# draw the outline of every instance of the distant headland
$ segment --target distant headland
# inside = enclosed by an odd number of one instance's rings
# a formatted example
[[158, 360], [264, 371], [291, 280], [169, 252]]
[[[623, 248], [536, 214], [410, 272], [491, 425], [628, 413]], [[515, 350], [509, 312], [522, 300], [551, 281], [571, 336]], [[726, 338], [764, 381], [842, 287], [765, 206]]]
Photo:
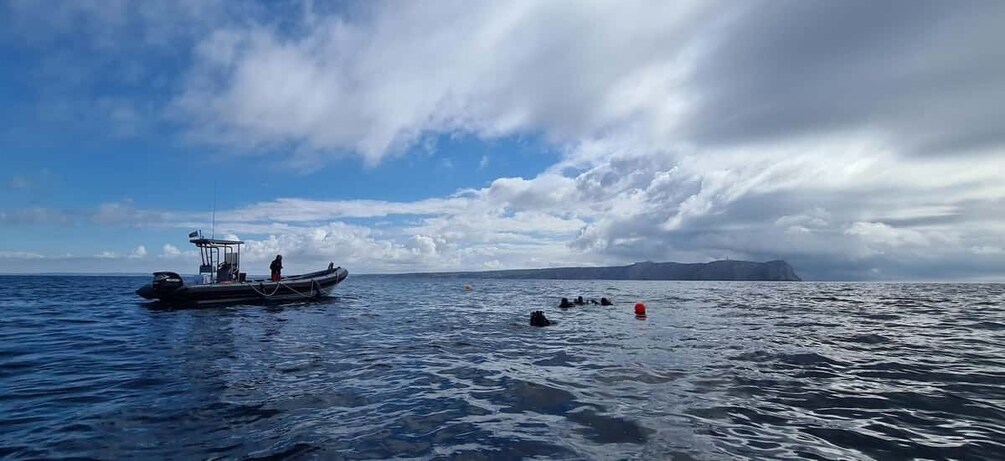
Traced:
[[707, 263], [640, 262], [625, 266], [591, 267], [571, 267], [464, 272], [445, 272], [394, 274], [392, 276], [419, 276], [445, 278], [534, 279], [596, 280], [683, 280], [706, 281], [802, 281], [787, 262], [780, 260], [765, 262], [758, 262], [731, 260], [721, 260]]

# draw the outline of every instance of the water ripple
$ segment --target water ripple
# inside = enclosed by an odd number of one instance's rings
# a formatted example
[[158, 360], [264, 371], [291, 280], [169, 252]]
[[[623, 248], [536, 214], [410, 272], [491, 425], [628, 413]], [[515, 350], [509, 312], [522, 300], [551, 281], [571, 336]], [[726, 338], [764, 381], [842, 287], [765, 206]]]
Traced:
[[[737, 283], [569, 281], [463, 281], [356, 277], [339, 288], [338, 298], [270, 307], [248, 306], [176, 311], [151, 309], [131, 295], [142, 277], [3, 277], [0, 303], [0, 457], [328, 459], [420, 458], [513, 459], [523, 458], [776, 459], [1005, 458], [1005, 285], [987, 284]], [[563, 310], [554, 307], [560, 297], [614, 298], [615, 307], [586, 306]], [[531, 310], [543, 310], [557, 325], [537, 329], [526, 325]], [[639, 299], [648, 302], [649, 318], [635, 320], [631, 306]]]

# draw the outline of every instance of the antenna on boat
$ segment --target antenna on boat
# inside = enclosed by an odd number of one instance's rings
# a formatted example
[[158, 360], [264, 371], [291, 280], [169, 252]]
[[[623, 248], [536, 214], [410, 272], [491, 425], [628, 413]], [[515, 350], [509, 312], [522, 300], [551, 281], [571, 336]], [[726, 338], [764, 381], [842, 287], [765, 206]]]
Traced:
[[216, 211], [217, 189], [217, 184], [214, 180], [214, 187], [213, 192], [214, 190], [213, 200], [212, 223], [211, 238], [215, 239], [215, 217]]

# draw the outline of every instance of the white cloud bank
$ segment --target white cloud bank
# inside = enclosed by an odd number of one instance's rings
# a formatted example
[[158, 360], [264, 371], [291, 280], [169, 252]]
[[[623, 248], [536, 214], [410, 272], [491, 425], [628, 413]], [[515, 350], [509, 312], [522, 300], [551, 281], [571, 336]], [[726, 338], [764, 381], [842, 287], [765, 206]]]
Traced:
[[[296, 158], [360, 154], [373, 164], [417, 142], [426, 133], [464, 131], [485, 138], [536, 133], [565, 148], [565, 160], [533, 179], [500, 178], [487, 188], [450, 197], [409, 203], [275, 201], [236, 211], [229, 216], [245, 221], [290, 223], [402, 214], [420, 217], [406, 226], [359, 231], [354, 242], [374, 242], [367, 252], [390, 262], [414, 258], [424, 268], [522, 267], [560, 263], [612, 263], [648, 259], [705, 260], [724, 257], [787, 258], [811, 277], [955, 277], [959, 273], [1002, 272], [1005, 266], [975, 248], [1000, 248], [1005, 219], [1005, 129], [995, 122], [1005, 115], [1005, 68], [1000, 46], [1005, 7], [993, 2], [948, 5], [936, 2], [809, 4], [798, 2], [748, 2], [743, 5], [708, 2], [439, 2], [416, 4], [376, 4], [352, 19], [306, 15], [298, 34], [285, 34], [270, 26], [220, 29], [200, 43], [188, 85], [176, 105], [206, 128], [200, 135], [219, 142], [258, 146], [294, 145]], [[320, 248], [318, 241], [301, 237], [293, 247]]]
[[[1000, 2], [743, 2], [512, 2], [363, 3], [337, 15], [306, 5], [291, 19], [222, 21], [197, 38], [191, 66], [169, 109], [199, 141], [255, 148], [307, 165], [334, 155], [360, 155], [373, 166], [389, 155], [402, 155], [428, 135], [462, 131], [484, 139], [538, 134], [564, 152], [563, 160], [534, 178], [499, 178], [486, 188], [412, 202], [277, 200], [219, 213], [220, 227], [249, 237], [248, 260], [261, 262], [282, 251], [290, 261], [335, 261], [367, 271], [459, 269], [629, 262], [642, 259], [700, 261], [716, 258], [787, 259], [805, 276], [821, 278], [979, 278], [1005, 275], [1000, 255], [1005, 243], [1005, 131], [1000, 122], [1005, 116], [1005, 5]], [[197, 218], [112, 205], [88, 216], [95, 222], [117, 223], [135, 215], [148, 225], [197, 226]], [[46, 210], [0, 211], [0, 223], [58, 219], [62, 215]]]

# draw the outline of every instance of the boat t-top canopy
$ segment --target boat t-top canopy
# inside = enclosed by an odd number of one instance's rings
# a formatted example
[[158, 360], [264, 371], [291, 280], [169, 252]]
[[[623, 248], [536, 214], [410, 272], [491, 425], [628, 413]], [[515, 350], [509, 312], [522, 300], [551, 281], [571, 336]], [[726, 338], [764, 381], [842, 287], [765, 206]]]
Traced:
[[240, 249], [244, 242], [239, 240], [233, 240], [209, 238], [204, 238], [200, 231], [189, 233], [190, 241], [200, 249], [202, 261], [199, 272], [203, 274], [209, 274], [209, 279], [218, 282], [228, 282], [238, 278], [240, 270]]
[[189, 241], [199, 247], [220, 246], [242, 245], [245, 242], [236, 240], [228, 240], [205, 238], [199, 237], [201, 238], [192, 239]]

